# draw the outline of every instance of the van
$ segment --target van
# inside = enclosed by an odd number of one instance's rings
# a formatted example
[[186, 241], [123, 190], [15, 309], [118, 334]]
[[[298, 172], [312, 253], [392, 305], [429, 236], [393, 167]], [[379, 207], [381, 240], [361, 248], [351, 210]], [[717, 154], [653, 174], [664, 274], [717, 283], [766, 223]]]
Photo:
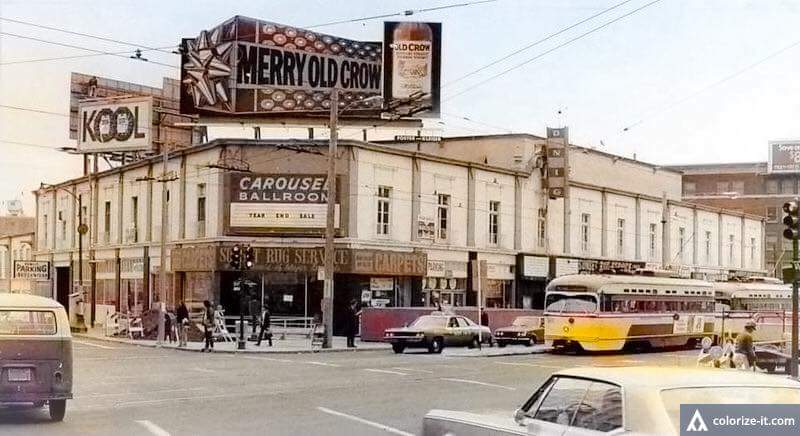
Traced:
[[50, 416], [53, 421], [63, 421], [66, 409], [66, 400], [72, 398], [73, 366], [72, 341], [68, 316], [63, 306], [50, 298], [20, 294], [0, 293], [0, 403], [32, 403], [36, 408], [48, 404]]

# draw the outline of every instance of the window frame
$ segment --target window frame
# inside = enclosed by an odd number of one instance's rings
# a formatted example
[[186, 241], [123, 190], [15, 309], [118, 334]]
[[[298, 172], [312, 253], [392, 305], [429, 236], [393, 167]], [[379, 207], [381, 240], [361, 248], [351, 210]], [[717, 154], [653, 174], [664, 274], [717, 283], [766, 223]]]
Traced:
[[546, 248], [547, 230], [546, 224], [547, 216], [547, 209], [543, 208], [538, 208], [537, 213], [537, 247], [542, 248]]
[[649, 258], [652, 262], [656, 260], [657, 248], [657, 231], [658, 223], [649, 223]]
[[436, 241], [448, 241], [449, 239], [450, 220], [451, 216], [450, 211], [451, 198], [450, 194], [437, 193], [437, 210], [436, 233]]
[[501, 206], [500, 201], [490, 200], [488, 204], [488, 244], [494, 246], [499, 245], [500, 240], [499, 238], [501, 222], [500, 221], [500, 216]]
[[582, 212], [581, 215], [580, 230], [579, 235], [580, 239], [581, 251], [584, 254], [589, 254], [591, 250], [591, 213]]
[[[557, 425], [567, 428], [565, 429], [573, 428], [592, 431], [599, 433], [613, 434], [613, 433], [626, 428], [626, 408], [625, 391], [624, 387], [615, 383], [609, 381], [573, 375], [553, 375], [524, 403], [522, 407], [525, 417], [532, 420], [550, 425]], [[560, 379], [580, 380], [589, 383], [581, 399], [581, 403], [585, 398], [590, 386], [594, 383], [600, 383], [618, 388], [620, 390], [622, 419], [621, 426], [605, 432], [573, 426], [572, 424], [577, 413], [573, 414], [568, 425], [559, 424], [541, 420], [535, 418], [543, 403], [550, 394], [557, 383]], [[534, 412], [530, 411], [535, 407]]]
[[616, 245], [617, 245], [616, 250], [618, 256], [623, 256], [625, 252], [625, 227], [626, 223], [624, 218], [617, 218], [617, 229], [616, 234], [617, 232]]
[[139, 242], [139, 227], [138, 223], [139, 217], [139, 205], [138, 196], [131, 196], [131, 210], [132, 220], [133, 238], [133, 242], [135, 243]]
[[376, 194], [376, 226], [375, 228], [377, 237], [389, 238], [391, 235], [391, 205], [392, 187], [384, 185], [379, 185]]
[[683, 263], [685, 261], [684, 252], [685, 254], [684, 246], [686, 242], [686, 228], [682, 226], [678, 226], [678, 256]]

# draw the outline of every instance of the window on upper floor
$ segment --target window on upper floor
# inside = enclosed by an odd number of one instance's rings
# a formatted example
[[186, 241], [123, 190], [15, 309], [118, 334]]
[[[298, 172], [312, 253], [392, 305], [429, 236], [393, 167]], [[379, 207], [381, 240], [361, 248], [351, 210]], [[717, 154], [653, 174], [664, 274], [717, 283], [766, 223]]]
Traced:
[[391, 194], [392, 188], [387, 186], [379, 186], [377, 193], [377, 201], [376, 234], [382, 236], [386, 236], [390, 235]]
[[756, 240], [756, 238], [752, 237], [751, 237], [750, 240], [750, 266], [752, 267], [755, 263]]
[[206, 233], [206, 185], [203, 183], [197, 185], [197, 237], [200, 238], [205, 237]]
[[500, 211], [500, 201], [490, 201], [489, 204], [488, 229], [489, 231], [489, 244], [497, 245], [499, 241]]
[[729, 234], [728, 249], [729, 247], [728, 254], [728, 261], [729, 266], [732, 266], [734, 262], [734, 249], [735, 241], [734, 243], [735, 238], [733, 234]]
[[679, 227], [678, 232], [678, 256], [682, 263], [685, 261], [685, 255], [684, 257], [685, 250], [684, 246], [686, 242], [686, 231], [684, 227]]
[[656, 261], [657, 241], [657, 223], [649, 223], [649, 229], [648, 256], [650, 261]]
[[695, 182], [684, 182], [683, 185], [683, 194], [686, 195], [692, 195], [696, 193], [696, 189], [697, 187]]
[[775, 223], [778, 222], [778, 208], [776, 207], [768, 207], [766, 208], [766, 212], [765, 214], [767, 222], [771, 223]]
[[625, 230], [625, 219], [619, 218], [617, 221], [617, 233], [616, 231], [617, 236], [616, 241], [616, 251], [618, 256], [624, 256]]
[[543, 208], [538, 208], [537, 233], [537, 246], [540, 248], [545, 248], [547, 235], [546, 234], [546, 226], [547, 210]]
[[744, 181], [733, 181], [731, 184], [731, 191], [741, 195], [742, 194], [744, 194]]
[[43, 218], [42, 239], [45, 247], [49, 246], [48, 245], [48, 229], [49, 225], [48, 216], [47, 214], [43, 214]]
[[706, 263], [710, 263], [711, 255], [711, 241], [712, 235], [711, 231], [705, 231], [705, 257]]
[[104, 222], [103, 228], [104, 232], [103, 241], [105, 243], [110, 243], [111, 225], [111, 202], [107, 200], [104, 204], [104, 215], [103, 224]]
[[449, 228], [450, 208], [451, 197], [447, 194], [438, 194], [437, 215], [437, 239], [443, 241], [447, 241]]
[[781, 180], [781, 194], [790, 194], [794, 193], [795, 189], [795, 180], [790, 178], [786, 178], [786, 179]]
[[131, 234], [129, 239], [133, 242], [138, 242], [138, 230], [139, 208], [138, 196], [132, 196], [131, 199], [131, 211], [132, 217]]
[[590, 244], [591, 230], [590, 226], [591, 220], [591, 214], [587, 213], [581, 213], [580, 232], [580, 236], [581, 252], [585, 254], [589, 254], [590, 250]]
[[716, 193], [720, 194], [730, 192], [731, 190], [731, 186], [730, 182], [726, 181], [721, 181], [716, 183], [717, 189], [716, 188]]
[[767, 180], [766, 183], [766, 193], [769, 194], [777, 194], [778, 192], [778, 181], [773, 179], [774, 180]]
[[60, 227], [61, 239], [62, 242], [66, 242], [67, 238], [67, 224], [66, 215], [63, 211], [59, 211], [58, 214], [58, 219]]

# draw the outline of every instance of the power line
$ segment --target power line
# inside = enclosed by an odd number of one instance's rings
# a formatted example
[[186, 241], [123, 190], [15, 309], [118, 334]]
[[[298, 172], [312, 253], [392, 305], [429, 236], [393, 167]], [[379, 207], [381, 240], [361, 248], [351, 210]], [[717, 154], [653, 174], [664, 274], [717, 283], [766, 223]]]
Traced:
[[[111, 52], [93, 49], [85, 47], [69, 44], [52, 41], [38, 38], [0, 31], [0, 35], [8, 36], [49, 44], [92, 52], [104, 55], [108, 55], [118, 57], [125, 59], [133, 59], [133, 58]], [[134, 59], [139, 60], [149, 63], [163, 66], [175, 69], [179, 69], [177, 66], [141, 58]]]
[[[123, 51], [106, 53], [97, 53], [67, 56], [44, 58], [32, 59], [4, 62], [0, 62], [0, 66], [9, 65], [33, 63], [50, 61], [67, 60], [79, 58], [84, 58], [110, 55], [116, 55], [133, 54], [137, 51], [127, 50]], [[165, 49], [172, 48], [177, 48], [177, 46], [166, 46], [161, 48]], [[142, 53], [153, 50], [145, 49], [138, 51]]]
[[18, 20], [4, 17], [0, 17], [0, 20], [33, 27], [59, 32], [95, 39], [133, 47], [146, 49], [150, 51], [159, 51], [164, 53], [173, 54], [171, 51], [167, 51], [164, 49], [156, 47], [152, 47], [140, 44], [99, 36], [64, 29]]
[[513, 132], [513, 130], [505, 127], [490, 124], [471, 119], [471, 118], [466, 116], [442, 112], [442, 116], [443, 115], [462, 120], [478, 125], [491, 128], [496, 129], [502, 130], [509, 133]]
[[4, 143], [22, 146], [32, 147], [58, 151], [60, 149], [57, 147], [49, 146], [47, 145], [27, 142], [13, 141], [0, 138], [0, 143]]
[[0, 108], [10, 109], [14, 110], [25, 111], [43, 114], [70, 117], [70, 115], [65, 113], [55, 112], [44, 110], [32, 108], [26, 108], [24, 107], [0, 104]]
[[658, 114], [668, 111], [678, 106], [711, 89], [730, 81], [763, 63], [768, 61], [782, 54], [787, 51], [800, 45], [800, 39], [789, 45], [784, 47], [733, 73], [721, 79], [702, 88], [687, 96], [667, 104], [643, 114], [638, 121], [623, 128], [620, 132], [626, 132]]
[[309, 29], [349, 23], [367, 21], [398, 16], [408, 16], [420, 13], [430, 12], [440, 10], [470, 6], [480, 4], [495, 2], [499, 0], [481, 0], [479, 1], [475, 1], [428, 8], [419, 9], [415, 10], [411, 9], [399, 12], [378, 15], [358, 18], [341, 20], [308, 26], [303, 27]]
[[444, 88], [487, 69], [522, 52], [549, 40], [559, 35], [607, 13], [634, 0], [625, 0], [573, 24], [548, 35], [541, 39], [527, 45], [489, 63], [464, 75], [457, 78], [443, 85], [442, 88]]
[[510, 72], [528, 64], [572, 43], [602, 29], [609, 26], [614, 23], [634, 14], [661, 1], [662, 0], [654, 0], [631, 11], [592, 29], [550, 49], [498, 73], [487, 78], [461, 91], [446, 98], [442, 101], [448, 101], [453, 99], [502, 76]]

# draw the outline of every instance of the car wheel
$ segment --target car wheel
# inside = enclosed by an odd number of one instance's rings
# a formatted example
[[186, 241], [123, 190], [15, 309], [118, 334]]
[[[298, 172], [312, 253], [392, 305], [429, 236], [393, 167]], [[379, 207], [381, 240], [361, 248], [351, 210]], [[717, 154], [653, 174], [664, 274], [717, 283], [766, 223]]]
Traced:
[[436, 337], [431, 340], [428, 346], [428, 350], [430, 353], [434, 353], [439, 354], [442, 352], [443, 348], [443, 342], [442, 338], [438, 337]]
[[480, 348], [481, 345], [479, 340], [478, 337], [473, 337], [469, 345], [469, 348], [472, 349], [476, 348]]
[[400, 354], [404, 352], [405, 346], [406, 345], [398, 343], [394, 343], [393, 345], [392, 343], [392, 348], [395, 354]]
[[530, 347], [536, 344], [536, 339], [534, 338], [529, 338], [525, 345], [529, 347]]
[[49, 400], [49, 413], [52, 421], [58, 422], [63, 421], [65, 415], [66, 409], [66, 400]]
[[500, 348], [502, 348], [506, 346], [507, 344], [505, 342], [501, 341], [497, 341], [497, 346]]

